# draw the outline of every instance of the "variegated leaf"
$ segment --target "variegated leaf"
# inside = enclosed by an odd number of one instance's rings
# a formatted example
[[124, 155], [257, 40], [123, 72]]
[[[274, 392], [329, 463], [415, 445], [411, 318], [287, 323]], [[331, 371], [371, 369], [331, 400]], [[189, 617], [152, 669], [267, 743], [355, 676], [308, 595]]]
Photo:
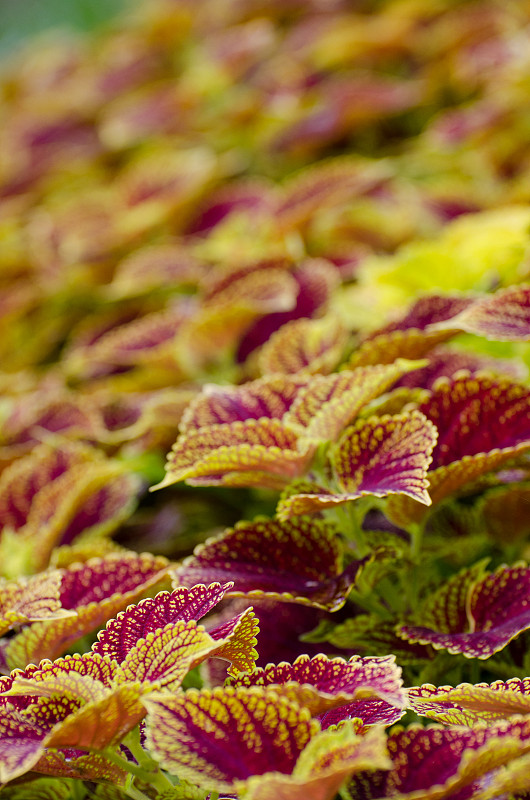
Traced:
[[233, 686], [267, 686], [274, 685], [277, 693], [310, 708], [313, 717], [336, 707], [351, 704], [353, 700], [375, 697], [380, 698], [400, 709], [404, 707], [405, 697], [402, 687], [401, 669], [396, 666], [394, 656], [363, 658], [355, 655], [347, 662], [340, 658], [331, 659], [320, 653], [312, 658], [302, 655], [291, 664], [284, 662], [277, 665], [269, 665], [265, 668], [258, 668], [251, 673], [240, 675], [230, 681]]
[[37, 773], [52, 776], [57, 776], [89, 781], [104, 781], [117, 787], [125, 787], [129, 773], [125, 771], [98, 753], [93, 753], [81, 755], [73, 755], [73, 751], [69, 749], [62, 750], [47, 749], [31, 770]]
[[99, 633], [97, 642], [91, 647], [94, 653], [109, 656], [120, 664], [124, 662], [128, 654], [140, 640], [170, 624], [174, 624], [180, 621], [187, 622], [191, 620], [198, 621], [217, 605], [231, 586], [230, 584], [213, 583], [209, 586], [201, 585], [194, 586], [190, 589], [179, 587], [170, 592], [161, 592], [153, 598], [147, 598], [119, 613], [115, 619], [111, 619], [104, 630]]
[[136, 598], [165, 578], [167, 562], [164, 558], [148, 555], [124, 554], [120, 553], [89, 561], [85, 564], [76, 564], [63, 572], [60, 598], [62, 607], [76, 612], [76, 616], [55, 620], [36, 622], [25, 628], [9, 641], [5, 649], [5, 657], [10, 668], [21, 667], [44, 658], [56, 658], [83, 635], [97, 628]]
[[364, 732], [374, 725], [387, 727], [396, 723], [405, 715], [406, 709], [382, 699], [373, 697], [371, 698], [359, 699], [345, 705], [334, 708], [319, 715], [318, 719], [323, 730], [340, 723], [345, 720], [356, 720]]
[[313, 374], [318, 373], [329, 374], [340, 360], [345, 347], [347, 336], [346, 331], [334, 317], [325, 317], [321, 319], [300, 318], [287, 323], [274, 333], [260, 351], [258, 359], [259, 369], [262, 374]]
[[154, 684], [158, 687], [178, 688], [188, 671], [205, 658], [216, 647], [216, 643], [202, 626], [198, 626], [195, 620], [180, 620], [148, 633], [130, 649], [115, 674], [115, 680], [117, 684], [140, 682]]
[[384, 391], [401, 376], [421, 365], [417, 363], [404, 360], [399, 360], [390, 365], [370, 366], [325, 376], [314, 376], [306, 387], [299, 392], [290, 409], [285, 414], [282, 421], [285, 426], [297, 432], [301, 443], [310, 443], [315, 446], [321, 442], [336, 440], [345, 426], [352, 422], [364, 406]]
[[25, 718], [22, 713], [8, 707], [0, 707], [0, 783], [5, 783], [25, 773], [36, 764], [44, 750], [42, 742], [46, 734], [46, 729], [36, 725], [32, 721]]
[[11, 628], [30, 622], [47, 619], [58, 619], [69, 616], [75, 616], [75, 612], [61, 608], [60, 593], [62, 577], [60, 571], [54, 571], [11, 582], [0, 581], [0, 635], [4, 635]]
[[[371, 800], [395, 795], [406, 800], [440, 800], [447, 797], [475, 797], [475, 790], [480, 788], [483, 775], [489, 780], [495, 769], [530, 750], [530, 723], [521, 717], [516, 720], [493, 723], [489, 727], [477, 726], [467, 729], [460, 726], [451, 728], [410, 726], [407, 730], [399, 729], [389, 735], [387, 743], [393, 766], [388, 772], [363, 773], [355, 777], [348, 787], [350, 794]], [[467, 787], [470, 792], [458, 794]]]
[[433, 326], [433, 329], [438, 329], [446, 325], [496, 341], [530, 341], [530, 284], [518, 284], [501, 290], [477, 300], [450, 319], [443, 323]]
[[266, 800], [271, 797], [281, 800], [305, 800], [308, 796], [314, 800], [332, 800], [346, 779], [354, 773], [369, 769], [388, 769], [392, 765], [387, 753], [385, 734], [381, 729], [372, 729], [362, 736], [358, 734], [354, 723], [345, 723], [337, 729], [320, 732], [314, 736], [301, 753], [290, 776], [276, 773], [250, 778], [245, 785], [245, 797], [249, 800]]
[[180, 426], [180, 434], [186, 434], [209, 426], [265, 417], [280, 420], [291, 405], [298, 393], [307, 383], [308, 379], [297, 376], [286, 376], [272, 375], [238, 386], [223, 386], [212, 384], [206, 384], [203, 389], [190, 404], [183, 414]]
[[81, 533], [109, 534], [125, 519], [131, 514], [141, 486], [141, 479], [135, 474], [125, 472], [124, 466], [115, 462], [103, 461], [89, 464], [76, 465], [40, 491], [28, 515], [27, 523], [19, 532], [24, 539], [32, 544], [32, 568], [43, 569], [48, 563], [53, 547], [62, 544], [68, 544]]
[[210, 426], [180, 437], [169, 454], [166, 469], [166, 477], [152, 489], [162, 488], [185, 479], [192, 485], [197, 482], [208, 485], [223, 483], [223, 476], [227, 473], [229, 478], [237, 475], [237, 484], [232, 480], [231, 485], [245, 486], [245, 473], [250, 472], [252, 476], [255, 472], [271, 473], [274, 489], [279, 478], [285, 482], [302, 474], [306, 468], [311, 454], [306, 447], [305, 451], [298, 448], [297, 435], [278, 420], [262, 418]]
[[236, 675], [240, 672], [254, 669], [259, 654], [255, 648], [257, 643], [257, 635], [259, 631], [259, 621], [252, 608], [248, 608], [240, 614], [218, 625], [208, 626], [208, 632], [216, 643], [215, 649], [209, 654], [225, 660], [230, 663], [228, 670], [229, 675]]
[[294, 522], [262, 519], [251, 522], [244, 522], [197, 547], [194, 554], [174, 571], [175, 580], [190, 586], [197, 582], [222, 581], [229, 578], [235, 584], [226, 592], [231, 595], [257, 598], [263, 595], [335, 610], [343, 605], [360, 563], [356, 562], [343, 571], [341, 545], [333, 527], [328, 523], [299, 519]]
[[261, 775], [271, 771], [291, 774], [298, 757], [308, 742], [319, 730], [319, 724], [311, 718], [308, 710], [268, 689], [260, 687], [238, 688], [227, 687], [210, 690], [190, 690], [183, 695], [152, 694], [142, 700], [147, 708], [146, 733], [147, 748], [164, 768], [208, 789], [227, 791], [254, 775]]
[[127, 733], [134, 728], [143, 717], [145, 712], [139, 701], [143, 690], [138, 682], [125, 684], [105, 691], [101, 698], [81, 706], [77, 712], [69, 715], [55, 726], [46, 739], [47, 747], [83, 749], [102, 751], [106, 748], [118, 744]]
[[140, 248], [120, 262], [118, 264], [112, 281], [107, 288], [108, 293], [112, 298], [133, 297], [146, 293], [158, 288], [174, 289], [185, 286], [196, 286], [200, 284], [205, 273], [205, 266], [193, 256], [189, 249], [175, 244], [160, 244]]
[[[431, 624], [418, 625], [405, 625], [398, 629], [399, 635], [411, 642], [430, 644], [437, 649], [446, 649], [452, 653], [462, 653], [465, 657], [484, 659], [501, 650], [515, 637], [530, 626], [530, 611], [526, 608], [530, 582], [530, 570], [527, 566], [501, 567], [494, 572], [481, 578], [479, 572], [475, 572], [476, 578], [472, 581], [470, 571], [464, 571], [439, 590], [429, 602]], [[446, 607], [437, 609], [437, 599], [447, 599]]]
[[461, 684], [455, 687], [449, 686], [436, 687], [428, 684], [412, 688], [407, 691], [409, 705], [416, 713], [447, 725], [473, 725], [481, 720], [489, 722], [500, 719], [505, 719], [518, 714], [530, 714], [530, 679], [513, 678], [506, 681], [496, 681], [491, 684], [481, 683], [472, 685], [468, 683]]
[[80, 464], [88, 465], [93, 462], [101, 461], [102, 457], [101, 453], [92, 447], [68, 441], [62, 441], [60, 446], [54, 446], [48, 443], [41, 444], [35, 447], [30, 454], [19, 459], [5, 469], [0, 477], [0, 513], [3, 526], [16, 530], [24, 526], [39, 494], [45, 487], [54, 482], [73, 467]]
[[[439, 433], [438, 442], [433, 452], [432, 470], [429, 474], [430, 494], [434, 506], [472, 481], [494, 470], [523, 453], [530, 447], [530, 395], [527, 388], [506, 379], [478, 375], [470, 377], [464, 376], [451, 379], [441, 379], [430, 398], [418, 409], [437, 426]], [[389, 514], [398, 525], [421, 520], [426, 511], [405, 498], [397, 497], [389, 501]]]
[[292, 310], [288, 311], [269, 314], [255, 321], [247, 331], [244, 339], [240, 344], [237, 354], [238, 363], [244, 361], [254, 350], [268, 341], [271, 335], [285, 324], [293, 320], [303, 318], [311, 318], [318, 315], [328, 304], [333, 292], [338, 286], [340, 279], [338, 271], [333, 264], [323, 258], [307, 258], [293, 268], [291, 274], [298, 286], [298, 294], [296, 300], [296, 304]]

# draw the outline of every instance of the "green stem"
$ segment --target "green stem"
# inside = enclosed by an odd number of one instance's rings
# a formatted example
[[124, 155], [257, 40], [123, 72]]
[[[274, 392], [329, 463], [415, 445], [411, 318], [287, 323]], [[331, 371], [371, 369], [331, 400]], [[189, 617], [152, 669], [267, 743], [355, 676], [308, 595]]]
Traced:
[[153, 800], [150, 798], [144, 793], [132, 784], [131, 785], [121, 789], [125, 794], [133, 800]]
[[423, 538], [424, 526], [424, 522], [420, 523], [412, 523], [408, 526], [407, 530], [411, 538], [410, 548], [411, 558], [414, 563], [419, 564], [421, 560], [421, 549]]
[[157, 766], [155, 770], [151, 770], [139, 765], [136, 765], [120, 756], [114, 751], [107, 749], [104, 753], [105, 758], [113, 763], [121, 769], [127, 772], [145, 783], [154, 787], [161, 793], [169, 789], [173, 789], [173, 785], [166, 776], [162, 773]]
[[354, 502], [346, 503], [348, 504], [336, 506], [333, 512], [337, 521], [340, 533], [352, 543], [354, 552], [356, 558], [361, 558], [366, 555], [369, 550], [364, 533], [362, 529], [362, 517], [359, 512], [360, 510]]

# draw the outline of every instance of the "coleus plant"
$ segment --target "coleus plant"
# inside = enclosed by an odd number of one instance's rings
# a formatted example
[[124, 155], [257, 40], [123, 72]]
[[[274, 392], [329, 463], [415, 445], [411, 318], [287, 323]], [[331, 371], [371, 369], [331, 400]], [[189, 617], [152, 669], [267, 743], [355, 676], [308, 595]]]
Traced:
[[142, 800], [400, 798], [414, 800], [525, 800], [529, 795], [530, 575], [528, 541], [530, 402], [527, 374], [530, 335], [528, 111], [523, 101], [530, 5], [490, 2], [447, 4], [268, 2], [143, 0], [129, 17], [85, 40], [32, 43], [0, 76], [0, 281], [0, 576], [0, 799]]

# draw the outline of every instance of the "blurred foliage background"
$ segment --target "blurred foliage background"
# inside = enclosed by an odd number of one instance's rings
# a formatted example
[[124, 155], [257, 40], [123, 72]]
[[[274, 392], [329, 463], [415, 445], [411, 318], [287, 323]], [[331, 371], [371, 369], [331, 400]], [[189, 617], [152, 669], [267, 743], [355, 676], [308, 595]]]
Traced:
[[50, 29], [89, 30], [96, 28], [104, 23], [125, 7], [127, 0], [0, 0], [0, 56], [10, 51], [26, 36]]

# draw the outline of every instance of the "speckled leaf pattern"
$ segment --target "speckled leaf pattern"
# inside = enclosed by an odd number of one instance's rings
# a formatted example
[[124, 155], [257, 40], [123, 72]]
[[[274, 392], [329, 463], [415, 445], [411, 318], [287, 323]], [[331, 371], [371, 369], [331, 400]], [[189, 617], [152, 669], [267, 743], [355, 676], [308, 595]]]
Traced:
[[[377, 696], [400, 708], [404, 708], [405, 696], [402, 689], [401, 670], [396, 664], [394, 656], [382, 657], [366, 657], [354, 656], [347, 662], [342, 659], [331, 659], [320, 653], [312, 658], [303, 654], [291, 664], [286, 662], [257, 669], [251, 673], [238, 676], [230, 682], [235, 686], [264, 686], [275, 685], [278, 693], [296, 700], [309, 707], [313, 715], [321, 714], [336, 706], [346, 705], [353, 700]], [[314, 689], [313, 697], [308, 693], [308, 702], [302, 701], [299, 689], [306, 689], [310, 687]]]
[[65, 441], [58, 447], [54, 447], [49, 444], [40, 444], [30, 454], [19, 459], [4, 470], [0, 478], [0, 512], [3, 525], [17, 531], [27, 523], [30, 512], [35, 505], [41, 491], [77, 464], [87, 464], [101, 459], [101, 454], [93, 448], [77, 443]]
[[347, 333], [337, 320], [331, 317], [325, 317], [321, 319], [311, 319], [303, 318], [287, 323], [274, 333], [262, 348], [258, 359], [259, 369], [262, 374], [313, 374], [318, 373], [327, 374], [332, 371], [340, 360], [346, 344]]
[[[2, 690], [7, 694], [38, 695], [49, 696], [56, 691], [56, 687], [60, 686], [62, 692], [71, 697], [85, 699], [93, 699], [99, 691], [101, 686], [110, 686], [115, 676], [118, 666], [116, 661], [108, 657], [93, 653], [88, 653], [81, 655], [77, 654], [65, 656], [54, 661], [45, 659], [37, 666], [33, 665], [31, 670], [17, 671], [12, 672], [10, 678], [5, 677], [6, 687]], [[11, 685], [7, 692], [7, 684], [8, 680]]]
[[493, 378], [486, 375], [464, 376], [451, 379], [440, 379], [430, 398], [418, 408], [436, 425], [439, 431], [439, 439], [433, 454], [432, 468], [437, 469], [468, 456], [488, 452], [494, 449], [513, 448], [530, 441], [530, 393], [526, 387], [504, 378]]
[[283, 423], [298, 433], [301, 441], [315, 443], [336, 440], [344, 427], [353, 421], [363, 407], [388, 388], [403, 375], [420, 365], [414, 362], [398, 359], [395, 363], [388, 365], [380, 365], [348, 370], [327, 376], [314, 376], [305, 389], [301, 390], [289, 410], [283, 417]]
[[125, 786], [128, 773], [109, 761], [99, 753], [93, 753], [71, 757], [72, 751], [67, 751], [48, 749], [39, 759], [33, 768], [35, 772], [45, 775], [92, 781], [108, 781], [119, 787]]
[[441, 330], [428, 330], [430, 325], [451, 318], [472, 303], [470, 299], [458, 296], [427, 295], [414, 303], [403, 317], [386, 325], [373, 333], [363, 341], [350, 360], [350, 368], [371, 364], [387, 364], [400, 357], [414, 359], [421, 358], [437, 345], [454, 335], [458, 329], [448, 327]]
[[76, 613], [62, 608], [60, 598], [61, 574], [58, 570], [46, 573], [42, 573], [33, 577], [10, 582], [0, 580], [0, 635], [4, 634], [10, 629], [15, 626], [34, 621], [48, 619], [58, 619], [68, 616], [74, 616]]
[[33, 553], [33, 567], [42, 569], [47, 565], [53, 548], [60, 544], [68, 544], [80, 533], [96, 532], [101, 535], [111, 533], [131, 512], [141, 485], [140, 476], [124, 473], [124, 466], [110, 461], [77, 465], [52, 483], [42, 489], [38, 496], [38, 502], [30, 511], [27, 522], [20, 534], [34, 542]]
[[[430, 397], [418, 409], [435, 424], [439, 432], [438, 443], [434, 449], [431, 470], [428, 476], [430, 484], [429, 492], [434, 506], [450, 495], [461, 490], [467, 484], [492, 471], [530, 449], [530, 394], [526, 388], [507, 379], [477, 375], [469, 377], [463, 376], [451, 379], [440, 379]], [[420, 521], [426, 512], [405, 497], [396, 497], [389, 500], [389, 515], [398, 524], [406, 524], [412, 521]]]
[[368, 800], [396, 795], [404, 798], [428, 800], [457, 796], [457, 790], [467, 787], [476, 787], [475, 781], [530, 749], [530, 723], [520, 718], [516, 721], [503, 721], [484, 727], [446, 729], [439, 726], [422, 727], [416, 726], [390, 734], [386, 743], [394, 766], [387, 772], [364, 773], [354, 777], [348, 788], [353, 797], [359, 796]]
[[116, 672], [115, 680], [118, 684], [137, 681], [153, 683], [160, 687], [177, 688], [191, 667], [205, 658], [216, 646], [214, 641], [206, 632], [202, 626], [197, 626], [195, 620], [184, 621], [180, 620], [174, 623], [170, 623], [163, 628], [149, 633], [132, 647]]
[[84, 704], [75, 714], [68, 716], [54, 728], [47, 739], [47, 745], [51, 747], [62, 747], [101, 750], [119, 743], [125, 734], [134, 728], [146, 713], [139, 701], [143, 690], [139, 683], [127, 683], [109, 690], [99, 700]]
[[414, 360], [424, 358], [434, 348], [455, 335], [456, 329], [429, 332], [412, 328], [403, 330], [399, 329], [379, 334], [362, 343], [358, 349], [354, 352], [348, 364], [350, 369], [380, 364], [390, 364], [399, 358]]
[[211, 655], [231, 662], [227, 673], [234, 675], [241, 671], [253, 670], [259, 654], [256, 649], [257, 637], [259, 630], [259, 621], [252, 608], [248, 608], [240, 614], [216, 626], [208, 628], [208, 633], [217, 643], [216, 648], [211, 651]]
[[76, 611], [76, 616], [55, 620], [36, 622], [25, 628], [10, 641], [5, 650], [5, 656], [10, 668], [22, 667], [31, 662], [37, 662], [43, 658], [54, 658], [62, 654], [72, 643], [85, 634], [97, 628], [140, 595], [165, 577], [167, 561], [163, 558], [144, 554], [112, 554], [103, 558], [91, 560], [85, 564], [77, 564], [63, 571], [60, 599], [63, 608]]
[[358, 495], [371, 494], [382, 496], [392, 493], [405, 494], [426, 505], [430, 504], [427, 486], [426, 473], [431, 460], [431, 454], [437, 439], [437, 429], [420, 412], [393, 416], [373, 417], [359, 422], [344, 434], [333, 457], [338, 483], [341, 489], [348, 493]]
[[342, 547], [331, 523], [301, 519], [290, 521], [264, 519], [251, 522], [241, 522], [235, 527], [197, 547], [194, 554], [175, 570], [175, 579], [186, 585], [202, 582], [231, 580], [235, 584], [228, 591], [230, 595], [257, 597], [264, 595], [336, 610], [344, 603], [350, 584], [342, 569]]
[[30, 720], [25, 719], [22, 713], [3, 707], [0, 710], [0, 783], [4, 783], [25, 773], [37, 762], [43, 750], [42, 741], [46, 734], [46, 730], [36, 725]]
[[[412, 642], [429, 643], [437, 649], [446, 649], [452, 653], [461, 653], [467, 657], [485, 659], [502, 649], [518, 634], [530, 627], [530, 613], [527, 600], [530, 586], [530, 569], [526, 566], [501, 567], [494, 572], [466, 585], [466, 572], [462, 573], [449, 583], [454, 587], [451, 613], [436, 614], [433, 601], [429, 603], [438, 624], [434, 627], [405, 625], [399, 629], [399, 635]], [[443, 587], [439, 592], [440, 598], [444, 591]], [[462, 582], [461, 588], [458, 584], [459, 577]]]
[[[444, 324], [496, 341], [530, 341], [530, 285], [525, 284], [511, 286], [477, 300]], [[440, 325], [432, 327], [443, 327]]]
[[273, 375], [238, 386], [220, 386], [208, 383], [190, 404], [183, 414], [180, 426], [181, 435], [213, 425], [260, 418], [280, 419], [290, 407], [297, 394], [307, 383], [307, 378]]
[[93, 652], [111, 657], [119, 663], [123, 662], [132, 648], [136, 646], [138, 641], [146, 638], [149, 634], [159, 630], [171, 623], [182, 621], [199, 620], [219, 603], [231, 585], [213, 583], [208, 586], [204, 585], [197, 585], [189, 589], [182, 587], [175, 588], [172, 592], [160, 592], [153, 598], [147, 598], [119, 613], [116, 618], [109, 621], [105, 629], [98, 634], [98, 639], [92, 648]]
[[449, 686], [436, 687], [430, 684], [412, 688], [407, 691], [409, 706], [419, 715], [426, 716], [446, 725], [472, 725], [482, 720], [489, 722], [500, 719], [505, 719], [518, 714], [528, 714], [530, 707], [530, 679], [513, 678], [507, 681], [496, 681], [490, 684], [484, 683], [473, 684], [463, 683], [455, 687]]
[[162, 488], [182, 480], [211, 478], [215, 481], [218, 476], [227, 473], [242, 473], [240, 485], [245, 485], [243, 473], [259, 471], [272, 474], [273, 478], [281, 478], [286, 482], [304, 472], [308, 462], [308, 454], [298, 450], [296, 434], [276, 419], [261, 418], [210, 426], [179, 438], [168, 455], [165, 479], [153, 488]]
[[266, 800], [271, 797], [281, 800], [306, 800], [309, 796], [313, 800], [333, 800], [344, 781], [354, 773], [368, 769], [386, 769], [392, 765], [387, 753], [385, 736], [381, 729], [375, 729], [362, 736], [357, 735], [354, 725], [346, 724], [337, 730], [322, 732], [314, 736], [299, 756], [291, 776], [284, 776], [278, 773], [266, 774], [262, 777], [247, 780], [245, 798], [252, 800]]
[[239, 782], [272, 771], [290, 775], [299, 755], [309, 741], [319, 730], [319, 724], [311, 718], [308, 710], [262, 687], [238, 688], [227, 687], [210, 690], [190, 690], [183, 695], [154, 694], [142, 699], [147, 709], [146, 740], [148, 749], [164, 768], [206, 788], [219, 791], [230, 790]]
[[374, 725], [387, 727], [399, 721], [406, 714], [406, 709], [379, 698], [371, 697], [372, 698], [359, 699], [341, 706], [336, 707], [317, 716], [323, 730], [324, 730], [345, 720], [356, 720], [360, 730], [365, 730]]

